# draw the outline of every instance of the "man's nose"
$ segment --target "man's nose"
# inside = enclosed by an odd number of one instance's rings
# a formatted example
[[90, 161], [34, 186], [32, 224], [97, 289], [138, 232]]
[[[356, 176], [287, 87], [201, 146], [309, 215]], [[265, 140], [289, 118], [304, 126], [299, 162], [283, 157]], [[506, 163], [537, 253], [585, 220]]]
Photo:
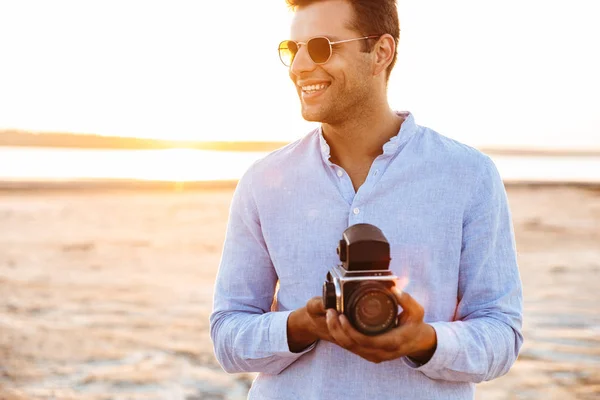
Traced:
[[290, 70], [293, 74], [298, 76], [305, 72], [315, 70], [316, 64], [312, 60], [309, 55], [306, 45], [301, 45], [296, 55], [293, 60]]

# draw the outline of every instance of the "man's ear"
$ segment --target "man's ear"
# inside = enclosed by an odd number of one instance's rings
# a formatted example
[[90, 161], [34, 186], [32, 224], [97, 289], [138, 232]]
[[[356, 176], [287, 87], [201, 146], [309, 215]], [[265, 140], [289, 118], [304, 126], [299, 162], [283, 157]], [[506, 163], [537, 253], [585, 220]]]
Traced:
[[392, 61], [396, 50], [396, 46], [394, 38], [389, 34], [382, 35], [374, 46], [372, 53], [374, 58], [374, 65], [373, 74], [377, 75], [383, 72], [384, 73]]

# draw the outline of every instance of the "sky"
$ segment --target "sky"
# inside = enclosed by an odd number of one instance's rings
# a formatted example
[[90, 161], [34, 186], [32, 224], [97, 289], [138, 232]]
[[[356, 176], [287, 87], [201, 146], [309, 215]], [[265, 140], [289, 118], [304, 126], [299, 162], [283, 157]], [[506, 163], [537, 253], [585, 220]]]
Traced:
[[[292, 15], [282, 0], [260, 1], [231, 0], [227, 1], [16, 1], [0, 0], [0, 128], [194, 140], [294, 141], [316, 126], [301, 119], [299, 102], [286, 68], [280, 63], [276, 51], [279, 41], [288, 38]], [[391, 75], [388, 92], [391, 107], [412, 112], [417, 123], [474, 146], [566, 148], [600, 148], [600, 23], [600, 2], [596, 0], [547, 1], [531, 0], [482, 1], [478, 0], [398, 0], [401, 31], [397, 65]]]

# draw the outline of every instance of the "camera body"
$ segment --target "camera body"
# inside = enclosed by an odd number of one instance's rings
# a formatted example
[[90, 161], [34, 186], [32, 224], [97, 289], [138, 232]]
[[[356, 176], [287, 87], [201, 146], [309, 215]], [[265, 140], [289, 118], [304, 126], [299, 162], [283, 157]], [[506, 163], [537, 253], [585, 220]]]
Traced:
[[391, 290], [398, 278], [389, 270], [390, 254], [390, 246], [380, 229], [370, 224], [357, 224], [347, 228], [344, 232], [337, 248], [337, 252], [341, 263], [330, 270], [323, 285], [323, 301], [326, 309], [332, 308], [346, 316], [355, 329], [366, 335], [378, 335], [391, 329], [397, 325], [398, 306], [396, 298]]

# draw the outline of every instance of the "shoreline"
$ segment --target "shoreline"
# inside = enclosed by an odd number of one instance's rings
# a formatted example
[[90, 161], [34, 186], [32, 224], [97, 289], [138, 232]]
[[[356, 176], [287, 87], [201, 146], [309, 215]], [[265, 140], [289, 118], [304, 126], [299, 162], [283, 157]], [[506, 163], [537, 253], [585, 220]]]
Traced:
[[238, 180], [191, 181], [169, 181], [147, 180], [123, 179], [76, 179], [74, 180], [0, 180], [0, 193], [4, 192], [45, 191], [81, 191], [85, 192], [94, 191], [166, 191], [170, 192], [185, 191], [228, 190], [233, 189], [237, 186]]
[[[0, 149], [13, 147], [24, 148], [55, 149], [92, 150], [149, 150], [186, 149], [233, 152], [270, 152], [291, 144], [295, 140], [287, 141], [218, 141], [180, 140], [172, 140], [132, 137], [105, 136], [92, 134], [75, 134], [47, 132], [43, 133], [34, 133], [21, 131], [0, 129]], [[600, 147], [585, 148], [537, 147], [523, 146], [519, 147], [484, 145], [473, 145], [477, 150], [489, 155], [540, 157], [600, 157]]]
[[[18, 133], [15, 137], [6, 138], [15, 134], [0, 131], [0, 149], [7, 148], [61, 149], [84, 150], [152, 150], [185, 149], [225, 152], [271, 152], [293, 143], [293, 141], [203, 141], [148, 139], [131, 137], [109, 137], [97, 135], [71, 135], [48, 133], [40, 134]], [[525, 147], [514, 147], [479, 145], [472, 145], [478, 150], [491, 156], [552, 157], [600, 157], [600, 148]]]
[[[0, 193], [4, 192], [75, 191], [165, 191], [171, 192], [186, 191], [227, 190], [235, 189], [239, 180], [186, 181], [169, 181], [125, 179], [80, 179], [58, 180], [0, 180]], [[567, 187], [585, 189], [600, 190], [600, 182], [565, 181], [504, 180], [505, 187], [545, 188], [552, 187]]]

